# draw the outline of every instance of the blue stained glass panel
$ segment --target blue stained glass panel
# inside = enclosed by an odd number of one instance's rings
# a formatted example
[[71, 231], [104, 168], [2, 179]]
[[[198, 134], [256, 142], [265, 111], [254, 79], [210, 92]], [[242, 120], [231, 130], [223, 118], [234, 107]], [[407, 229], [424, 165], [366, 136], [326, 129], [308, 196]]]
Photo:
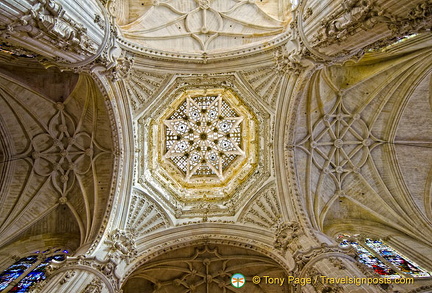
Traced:
[[10, 283], [21, 276], [21, 274], [25, 272], [32, 264], [36, 262], [37, 258], [37, 256], [31, 256], [23, 258], [22, 258], [16, 262], [3, 272], [0, 275], [0, 290], [2, 290], [6, 288]]
[[10, 292], [27, 292], [30, 287], [35, 283], [44, 280], [46, 277], [45, 272], [41, 271], [36, 271], [36, 269], [31, 272], [18, 283], [15, 287], [10, 290]]
[[44, 263], [49, 263], [54, 260], [58, 262], [64, 261], [67, 258], [63, 255], [54, 255], [49, 257], [44, 260]]
[[[45, 272], [48, 265], [54, 260], [60, 262], [65, 260], [66, 256], [62, 254], [57, 254], [47, 257], [44, 261], [40, 263], [29, 273], [16, 284], [9, 292], [28, 292], [29, 288], [34, 284], [47, 278]], [[0, 291], [1, 291], [8, 287], [10, 283], [18, 278], [32, 266], [38, 259], [38, 255], [33, 255], [28, 257], [22, 258], [12, 265], [5, 271], [0, 275]], [[59, 251], [61, 253], [63, 252], [60, 249]]]
[[2, 290], [8, 286], [12, 281], [18, 278], [21, 274], [22, 273], [3, 273], [0, 277], [0, 290]]

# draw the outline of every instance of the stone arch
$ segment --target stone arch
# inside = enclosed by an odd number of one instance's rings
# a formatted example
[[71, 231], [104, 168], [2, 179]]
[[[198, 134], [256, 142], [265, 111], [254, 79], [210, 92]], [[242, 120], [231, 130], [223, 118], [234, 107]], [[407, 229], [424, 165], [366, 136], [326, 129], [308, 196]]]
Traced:
[[[288, 286], [286, 282], [280, 286], [271, 285], [263, 276], [267, 276], [274, 278], [287, 278], [289, 269], [281, 263], [281, 259], [273, 259], [269, 253], [264, 254], [264, 249], [236, 241], [220, 241], [212, 239], [210, 240], [196, 240], [181, 244], [173, 245], [154, 253], [151, 257], [146, 258], [131, 268], [122, 282], [122, 292], [148, 292], [148, 290], [156, 290], [152, 292], [166, 292], [162, 290], [170, 292], [184, 292], [184, 290], [191, 290], [191, 292], [228, 292], [232, 289], [240, 290], [239, 292], [260, 292], [267, 287], [271, 288], [277, 292], [286, 292]], [[239, 289], [232, 287], [230, 279], [235, 273], [242, 273], [245, 278], [245, 284]], [[253, 276], [260, 276], [262, 282], [255, 285], [252, 280]]]

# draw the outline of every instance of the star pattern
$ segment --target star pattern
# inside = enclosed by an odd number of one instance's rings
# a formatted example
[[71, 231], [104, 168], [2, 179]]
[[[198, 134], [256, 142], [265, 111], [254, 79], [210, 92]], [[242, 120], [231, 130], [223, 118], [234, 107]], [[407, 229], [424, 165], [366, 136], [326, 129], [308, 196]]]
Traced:
[[224, 172], [237, 157], [245, 155], [241, 147], [241, 123], [244, 119], [238, 115], [220, 95], [216, 96], [204, 96], [192, 97], [188, 96], [185, 100], [164, 123], [166, 127], [166, 139], [165, 144], [166, 150], [164, 158], [172, 161], [185, 176], [186, 181], [194, 177], [212, 176], [216, 175], [220, 180], [224, 180]]
[[359, 173], [361, 169], [368, 159], [371, 149], [376, 146], [379, 140], [373, 136], [368, 126], [358, 113], [352, 114], [344, 105], [340, 96], [334, 107], [315, 124], [312, 133], [309, 137], [310, 143], [310, 151], [314, 165], [320, 169], [324, 174], [328, 174], [333, 178], [339, 189], [341, 189], [344, 178], [351, 173]]
[[55, 106], [57, 110], [56, 114], [51, 119], [48, 126], [48, 132], [36, 135], [32, 140], [34, 168], [35, 173], [41, 176], [50, 177], [55, 188], [61, 195], [63, 201], [73, 187], [76, 175], [82, 175], [90, 171], [95, 156], [95, 152], [100, 150], [92, 139], [92, 134], [78, 129], [76, 124], [73, 119], [67, 112], [63, 103], [57, 103]]

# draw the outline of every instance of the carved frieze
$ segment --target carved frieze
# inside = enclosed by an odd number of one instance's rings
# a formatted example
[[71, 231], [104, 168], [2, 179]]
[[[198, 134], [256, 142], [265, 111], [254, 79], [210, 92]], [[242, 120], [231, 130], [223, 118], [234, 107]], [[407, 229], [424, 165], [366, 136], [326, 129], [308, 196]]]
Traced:
[[[310, 38], [310, 45], [315, 54], [324, 56], [329, 61], [333, 59], [347, 60], [350, 56], [357, 58], [365, 53], [367, 49], [378, 49], [389, 45], [407, 36], [430, 31], [432, 24], [432, 2], [428, 0], [418, 4], [408, 10], [398, 11], [394, 11], [390, 8], [383, 9], [379, 1], [367, 0], [352, 0], [348, 1], [342, 1], [339, 7], [333, 13], [322, 19], [320, 26]], [[364, 36], [366, 31], [377, 32], [377, 37], [380, 33], [382, 37], [378, 40], [371, 37], [372, 42], [364, 43], [362, 48], [355, 44], [354, 35]], [[341, 50], [336, 48], [343, 43], [349, 44], [346, 49]], [[332, 51], [338, 52], [337, 54], [329, 53]]]
[[387, 23], [390, 19], [382, 14], [384, 13], [380, 6], [374, 0], [350, 0], [341, 2], [341, 9], [335, 13], [322, 20], [322, 29], [316, 33], [313, 38], [313, 46], [326, 46], [335, 43], [341, 42], [358, 31], [359, 29], [368, 30], [374, 27], [377, 23], [386, 21]]
[[410, 34], [419, 33], [423, 32], [430, 31], [432, 27], [432, 0], [428, 0], [419, 4], [413, 8], [404, 16], [397, 17], [388, 25], [392, 32], [394, 36], [405, 36]]

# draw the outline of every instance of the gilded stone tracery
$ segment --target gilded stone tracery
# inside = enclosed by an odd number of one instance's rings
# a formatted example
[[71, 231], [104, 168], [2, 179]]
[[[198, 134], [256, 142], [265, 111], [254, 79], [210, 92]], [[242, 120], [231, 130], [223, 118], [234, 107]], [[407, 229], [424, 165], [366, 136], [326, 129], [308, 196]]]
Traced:
[[[230, 74], [213, 74], [211, 75], [178, 75], [171, 78], [172, 82], [165, 86], [165, 90], [152, 98], [158, 102], [149, 100], [148, 107], [136, 115], [138, 129], [137, 150], [139, 162], [137, 166], [137, 189], [151, 189], [157, 191], [148, 193], [156, 201], [169, 208], [172, 214], [178, 219], [177, 226], [193, 223], [206, 222], [232, 222], [232, 219], [213, 219], [214, 215], [234, 216], [253, 194], [252, 190], [258, 190], [265, 184], [271, 174], [271, 151], [269, 142], [272, 135], [269, 122], [272, 118], [264, 102], [251, 99], [251, 93], [239, 82], [242, 77]], [[185, 153], [190, 154], [190, 150], [200, 149], [200, 155], [205, 159], [213, 154], [223, 153], [224, 147], [235, 146], [224, 151], [231, 153], [225, 162], [216, 156], [215, 172], [206, 166], [207, 162], [198, 161], [200, 165], [209, 169], [209, 174], [197, 174], [191, 173], [189, 177], [175, 163], [170, 157], [174, 152], [168, 153], [170, 147], [182, 147], [182, 143], [186, 142], [183, 150], [178, 151], [179, 158], [186, 159]], [[197, 116], [195, 120], [183, 112], [188, 104], [188, 98], [191, 108], [196, 110]], [[194, 99], [208, 99], [202, 108]], [[205, 136], [210, 139], [210, 148], [206, 145]], [[240, 190], [250, 190], [246, 195]], [[176, 129], [185, 132], [181, 136]], [[166, 140], [167, 132], [171, 136]], [[183, 123], [182, 130], [178, 129]], [[170, 120], [172, 115], [176, 119]], [[217, 114], [220, 110], [222, 115]]]

